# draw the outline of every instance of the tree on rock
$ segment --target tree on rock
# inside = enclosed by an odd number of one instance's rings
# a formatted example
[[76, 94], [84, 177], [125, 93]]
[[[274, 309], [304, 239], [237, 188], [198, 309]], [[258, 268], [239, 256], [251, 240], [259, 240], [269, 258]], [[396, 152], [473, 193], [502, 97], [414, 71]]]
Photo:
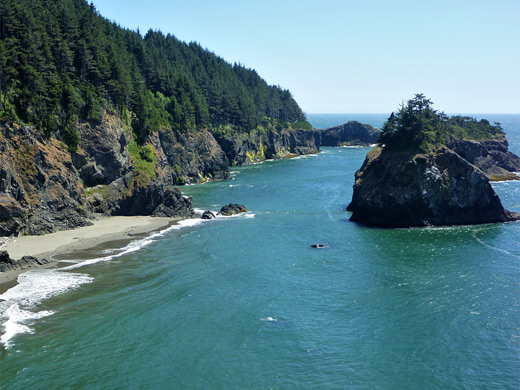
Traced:
[[442, 141], [442, 134], [445, 115], [439, 112], [433, 108], [433, 103], [423, 94], [416, 94], [415, 97], [408, 101], [406, 106], [403, 105], [397, 113], [392, 113], [384, 125], [378, 141], [380, 145], [382, 145], [391, 150], [418, 150], [427, 151]]

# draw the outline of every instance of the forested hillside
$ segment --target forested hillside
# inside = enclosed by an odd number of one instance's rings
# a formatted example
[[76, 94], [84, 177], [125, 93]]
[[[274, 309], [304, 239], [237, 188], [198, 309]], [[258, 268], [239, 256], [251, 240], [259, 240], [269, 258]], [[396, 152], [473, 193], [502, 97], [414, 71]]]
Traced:
[[254, 71], [237, 64], [233, 65], [195, 43], [183, 43], [172, 35], [150, 30], [143, 37], [140, 32], [125, 29], [99, 15], [93, 4], [83, 0], [1, 0], [0, 8], [0, 119], [17, 121], [33, 125], [47, 136], [55, 135], [65, 142], [71, 151], [77, 150], [80, 140], [77, 121], [99, 122], [107, 110], [121, 117], [132, 129], [138, 141], [143, 142], [156, 130], [163, 127], [178, 131], [195, 131], [207, 129], [216, 134], [229, 133], [246, 133], [258, 128], [309, 127], [304, 114], [289, 92], [276, 86], [270, 86]]

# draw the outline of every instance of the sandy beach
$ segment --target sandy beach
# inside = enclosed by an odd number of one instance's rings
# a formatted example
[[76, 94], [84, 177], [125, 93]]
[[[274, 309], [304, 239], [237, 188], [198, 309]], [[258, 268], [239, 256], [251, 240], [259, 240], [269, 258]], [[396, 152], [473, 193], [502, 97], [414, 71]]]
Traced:
[[[108, 217], [92, 221], [94, 225], [37, 236], [22, 236], [13, 238], [0, 247], [0, 250], [7, 250], [11, 258], [16, 259], [28, 255], [40, 258], [52, 259], [56, 256], [89, 249], [99, 246], [111, 241], [132, 240], [134, 236], [159, 230], [177, 222], [179, 219], [144, 216], [133, 216], [129, 217], [117, 216], [115, 217]], [[28, 270], [17, 270], [0, 273], [0, 288], [6, 289], [4, 284], [13, 284], [19, 274]], [[57, 267], [59, 263], [51, 263], [41, 267], [52, 268]]]

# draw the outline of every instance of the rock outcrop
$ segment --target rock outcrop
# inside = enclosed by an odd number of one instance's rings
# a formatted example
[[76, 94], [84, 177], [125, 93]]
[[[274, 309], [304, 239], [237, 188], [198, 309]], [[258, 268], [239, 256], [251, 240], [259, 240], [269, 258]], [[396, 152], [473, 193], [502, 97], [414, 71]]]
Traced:
[[346, 210], [353, 212], [350, 220], [379, 227], [403, 227], [437, 225], [477, 224], [512, 221], [520, 219], [520, 215], [504, 209], [500, 201], [483, 172], [456, 153], [443, 145], [428, 153], [415, 153], [408, 151], [386, 151], [378, 146], [371, 150], [361, 168], [356, 172], [353, 198]]
[[259, 132], [252, 134], [244, 134], [215, 136], [217, 141], [227, 157], [230, 166], [251, 164], [263, 161], [267, 159], [274, 159], [294, 157], [300, 155], [315, 153], [319, 152], [319, 142], [320, 138], [319, 134], [316, 130], [290, 129], [286, 129], [278, 131], [272, 130], [264, 132]]
[[508, 151], [508, 142], [504, 135], [499, 135], [490, 139], [476, 140], [453, 139], [447, 142], [447, 146], [469, 162], [482, 170], [490, 180], [503, 180], [520, 179], [514, 172], [520, 172], [520, 158], [514, 154]]
[[166, 128], [151, 134], [144, 145], [137, 143], [127, 123], [119, 116], [106, 110], [98, 123], [83, 122], [76, 125], [81, 139], [78, 150], [71, 153], [64, 144], [53, 137], [47, 138], [34, 128], [13, 123], [0, 123], [0, 236], [23, 234], [37, 235], [91, 224], [89, 219], [95, 212], [107, 215], [144, 215], [178, 217], [192, 217], [191, 198], [183, 197], [177, 185], [223, 179], [228, 179], [228, 166], [256, 163], [269, 158], [285, 158], [319, 151], [320, 134], [314, 130], [276, 129], [216, 137], [207, 130], [194, 131], [176, 131]]
[[47, 264], [50, 264], [55, 262], [54, 260], [42, 259], [38, 259], [32, 256], [24, 256], [18, 260], [14, 260], [10, 258], [7, 251], [0, 251], [0, 272], [12, 271], [21, 270], [25, 270]]
[[0, 235], [5, 236], [18, 233], [22, 231], [28, 234], [42, 234], [75, 227], [89, 225], [88, 212], [85, 202], [84, 187], [76, 169], [73, 164], [71, 156], [61, 143], [55, 139], [45, 140], [30, 128], [13, 124], [0, 126]]
[[216, 216], [212, 211], [208, 210], [207, 210], [205, 211], [204, 211], [201, 217], [201, 219], [209, 220], [211, 219], [215, 219], [216, 217]]
[[222, 207], [218, 214], [218, 215], [229, 216], [236, 215], [242, 213], [244, 213], [248, 211], [246, 207], [243, 205], [237, 204], [231, 203], [233, 204], [226, 205]]
[[320, 145], [323, 146], [355, 146], [375, 144], [377, 141], [381, 130], [367, 124], [365, 124], [355, 121], [350, 121], [347, 123], [342, 125], [320, 130], [319, 130], [321, 138]]

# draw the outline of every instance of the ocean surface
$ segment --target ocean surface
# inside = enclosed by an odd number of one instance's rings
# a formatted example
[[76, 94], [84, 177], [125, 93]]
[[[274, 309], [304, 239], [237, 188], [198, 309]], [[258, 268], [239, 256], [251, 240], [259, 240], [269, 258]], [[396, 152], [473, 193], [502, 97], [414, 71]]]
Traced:
[[[351, 198], [355, 172], [360, 166], [369, 148], [324, 148], [321, 154], [231, 169], [233, 180], [182, 187], [185, 194], [193, 197], [197, 210], [216, 210], [229, 202], [243, 203], [250, 210], [248, 214], [209, 221], [192, 220], [135, 241], [118, 250], [108, 249], [87, 263], [77, 263], [73, 257], [67, 270], [34, 270], [19, 276], [20, 284], [1, 295], [0, 389], [516, 389], [520, 388], [520, 223], [388, 230], [360, 226], [349, 221], [345, 209]], [[388, 115], [313, 115], [308, 116], [314, 127], [329, 127], [353, 119], [380, 127]], [[503, 124], [513, 152], [520, 155], [520, 115], [478, 115]], [[492, 184], [507, 208], [520, 213], [520, 182], [503, 182]], [[310, 249], [312, 243], [324, 243], [324, 249]]]

